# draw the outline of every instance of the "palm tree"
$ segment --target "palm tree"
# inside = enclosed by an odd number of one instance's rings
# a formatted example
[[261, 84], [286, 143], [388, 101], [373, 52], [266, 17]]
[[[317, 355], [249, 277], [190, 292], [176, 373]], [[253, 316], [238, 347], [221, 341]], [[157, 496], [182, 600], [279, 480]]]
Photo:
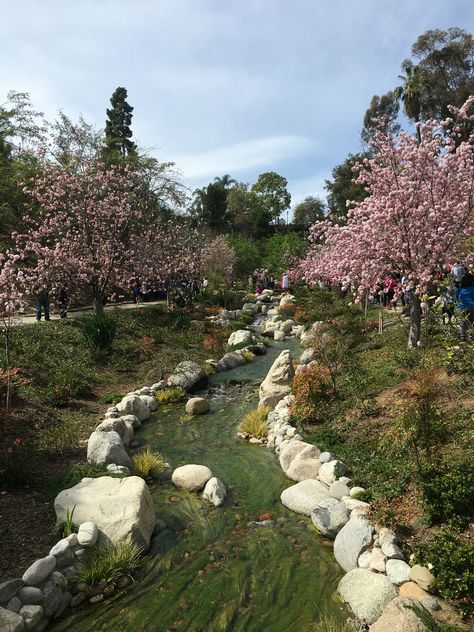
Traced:
[[422, 106], [422, 100], [423, 96], [426, 91], [426, 84], [425, 75], [423, 69], [416, 65], [410, 60], [405, 60], [402, 65], [405, 75], [399, 75], [399, 79], [403, 81], [403, 85], [396, 88], [394, 92], [397, 97], [402, 100], [405, 114], [410, 119], [415, 121], [418, 141], [421, 144], [420, 118]]
[[234, 185], [238, 182], [229, 175], [230, 174], [226, 174], [223, 176], [214, 178], [214, 182], [217, 184], [221, 185], [225, 189], [229, 188]]

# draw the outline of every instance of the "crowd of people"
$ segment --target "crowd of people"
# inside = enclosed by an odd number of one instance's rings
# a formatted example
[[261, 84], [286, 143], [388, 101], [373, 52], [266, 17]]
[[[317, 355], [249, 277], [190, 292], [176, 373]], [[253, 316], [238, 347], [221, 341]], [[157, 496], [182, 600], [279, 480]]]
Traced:
[[262, 293], [264, 289], [269, 289], [274, 290], [279, 288], [285, 290], [289, 290], [289, 279], [288, 274], [284, 273], [279, 281], [275, 279], [274, 275], [270, 274], [268, 270], [256, 269], [248, 278], [248, 285], [249, 291], [254, 292], [258, 295]]

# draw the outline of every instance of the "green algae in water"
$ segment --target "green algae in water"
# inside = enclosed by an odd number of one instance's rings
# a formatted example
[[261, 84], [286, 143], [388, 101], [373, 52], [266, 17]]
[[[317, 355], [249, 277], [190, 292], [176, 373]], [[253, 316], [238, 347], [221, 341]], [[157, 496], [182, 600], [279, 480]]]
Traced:
[[[287, 342], [273, 345], [267, 355], [256, 359], [253, 363], [213, 377], [213, 384], [218, 385], [230, 380], [256, 380], [227, 390], [225, 395], [214, 394], [209, 416], [186, 418], [183, 405], [168, 406], [140, 428], [139, 436], [147, 441], [151, 448], [159, 450], [174, 468], [185, 463], [207, 464], [227, 487], [229, 495], [223, 507], [215, 508], [202, 501], [199, 495], [178, 490], [168, 482], [156, 483], [151, 488], [158, 515], [164, 519], [168, 528], [156, 537], [136, 584], [130, 589], [97, 606], [82, 606], [52, 626], [55, 631], [167, 632], [173, 630], [181, 632], [307, 632], [323, 613], [330, 614], [343, 624], [349, 614], [334, 594], [342, 572], [332, 556], [332, 548], [325, 546], [308, 519], [288, 511], [278, 502], [281, 491], [293, 483], [284, 476], [274, 455], [264, 447], [250, 445], [236, 438], [236, 427], [242, 417], [256, 406], [258, 401], [258, 386], [281, 349], [296, 345]], [[252, 527], [247, 523], [267, 518], [271, 514], [272, 526]]]

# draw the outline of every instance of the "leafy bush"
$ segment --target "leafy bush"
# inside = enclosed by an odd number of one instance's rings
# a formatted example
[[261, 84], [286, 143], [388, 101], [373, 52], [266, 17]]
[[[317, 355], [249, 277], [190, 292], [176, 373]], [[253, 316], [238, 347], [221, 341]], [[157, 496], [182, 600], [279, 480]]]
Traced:
[[238, 431], [250, 434], [257, 438], [261, 438], [266, 437], [268, 430], [267, 418], [272, 408], [266, 406], [262, 406], [247, 414], [242, 420], [238, 426]]
[[164, 470], [166, 466], [165, 460], [159, 452], [153, 452], [147, 448], [146, 450], [134, 455], [132, 458], [132, 465], [135, 474], [145, 479], [154, 478], [158, 478]]
[[474, 543], [464, 540], [447, 528], [442, 528], [431, 541], [418, 546], [414, 552], [416, 562], [425, 565], [429, 563], [433, 564], [433, 573], [435, 577], [434, 590], [445, 599], [454, 599], [459, 600], [461, 613], [465, 616], [474, 614], [474, 566], [472, 562], [474, 558]]
[[329, 372], [326, 368], [316, 365], [310, 365], [306, 369], [297, 373], [293, 380], [293, 388], [294, 400], [291, 406], [291, 414], [300, 424], [307, 423], [316, 423], [324, 421], [333, 392], [331, 380]]
[[103, 476], [108, 476], [121, 477], [124, 475], [120, 473], [115, 474], [110, 472], [103, 466], [88, 464], [75, 464], [70, 466], [60, 474], [48, 482], [43, 492], [43, 496], [45, 501], [53, 500], [60, 491], [76, 486], [84, 478], [97, 478]]
[[85, 584], [89, 587], [94, 587], [102, 581], [112, 584], [116, 582], [119, 577], [123, 575], [130, 575], [139, 567], [142, 550], [138, 545], [126, 541], [116, 543], [108, 547], [98, 547], [93, 552], [89, 560], [84, 564], [79, 567], [77, 574], [78, 581]]
[[449, 469], [445, 464], [439, 462], [435, 465], [422, 469], [420, 486], [424, 506], [431, 523], [441, 522], [459, 517], [468, 519], [473, 515], [474, 509], [474, 463], [470, 460], [456, 464]]
[[116, 335], [117, 327], [117, 323], [115, 317], [105, 314], [97, 314], [83, 317], [79, 322], [80, 330], [87, 346], [93, 354], [109, 354]]
[[32, 445], [23, 441], [20, 437], [16, 437], [12, 442], [8, 442], [6, 446], [0, 450], [0, 486], [19, 486], [30, 482], [38, 466], [37, 457], [36, 453]]
[[251, 352], [247, 350], [243, 350], [241, 355], [242, 355], [246, 362], [249, 363], [253, 361], [255, 357], [255, 355]]
[[182, 400], [185, 395], [185, 391], [180, 387], [170, 387], [159, 391], [155, 392], [155, 397], [159, 404], [163, 405], [172, 403], [176, 403]]

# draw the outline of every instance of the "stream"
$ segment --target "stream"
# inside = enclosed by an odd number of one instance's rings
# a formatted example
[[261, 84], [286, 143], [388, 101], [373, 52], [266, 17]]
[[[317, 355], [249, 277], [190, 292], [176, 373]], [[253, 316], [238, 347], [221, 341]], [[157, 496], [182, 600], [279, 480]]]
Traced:
[[[153, 540], [149, 556], [135, 583], [131, 588], [96, 606], [85, 605], [71, 611], [51, 628], [56, 632], [169, 632], [264, 632], [309, 631], [322, 614], [329, 614], [340, 624], [348, 618], [348, 612], [335, 595], [337, 584], [343, 573], [333, 557], [331, 544], [318, 536], [309, 519], [284, 509], [279, 500], [281, 491], [293, 483], [282, 472], [274, 454], [265, 447], [248, 444], [236, 437], [236, 426], [244, 415], [257, 406], [259, 384], [282, 349], [289, 348], [297, 354], [297, 341], [273, 342], [266, 356], [257, 356], [253, 363], [213, 376], [209, 393], [211, 412], [205, 416], [188, 418], [181, 403], [161, 410], [140, 428], [136, 436], [164, 455], [173, 468], [188, 463], [206, 464], [227, 487], [228, 497], [223, 507], [216, 508], [200, 499], [200, 495], [178, 490], [169, 482], [157, 482], [150, 487], [158, 515], [168, 526]], [[272, 519], [270, 526], [258, 526], [251, 522]]]

